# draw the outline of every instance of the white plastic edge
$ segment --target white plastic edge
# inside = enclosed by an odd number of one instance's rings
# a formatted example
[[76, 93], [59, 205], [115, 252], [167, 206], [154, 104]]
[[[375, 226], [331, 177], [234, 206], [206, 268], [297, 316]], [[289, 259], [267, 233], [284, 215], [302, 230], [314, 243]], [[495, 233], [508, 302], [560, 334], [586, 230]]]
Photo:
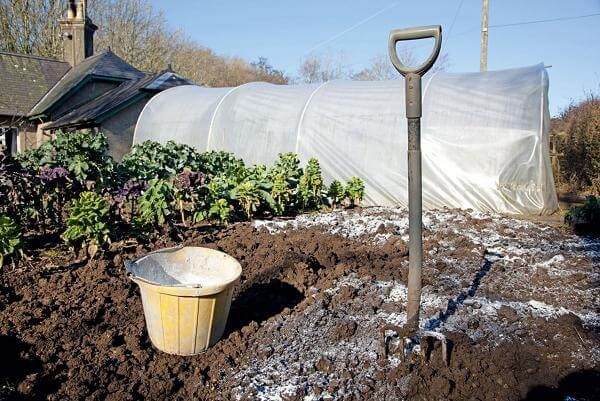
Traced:
[[162, 96], [164, 93], [178, 89], [185, 86], [198, 86], [196, 85], [181, 85], [179, 86], [175, 86], [160, 92], [151, 97], [149, 101], [145, 104], [136, 121], [134, 132], [132, 139], [132, 146], [136, 144], [136, 139], [139, 123], [141, 118], [144, 114], [145, 113], [147, 108], [153, 103], [158, 96]]
[[297, 154], [298, 152], [300, 135], [302, 123], [306, 112], [310, 102], [315, 94], [322, 88], [328, 84], [333, 81], [326, 81], [313, 90], [313, 91], [309, 96], [306, 101], [299, 118], [296, 131], [297, 137], [296, 136], [295, 151], [293, 151]]
[[243, 87], [249, 86], [253, 84], [256, 86], [261, 86], [259, 85], [265, 82], [247, 82], [247, 83], [231, 88], [219, 101], [214, 110], [210, 121], [207, 139], [206, 151], [209, 151], [210, 143], [212, 136], [213, 128], [215, 119], [217, 114], [220, 109], [220, 107], [226, 98], [232, 93]]

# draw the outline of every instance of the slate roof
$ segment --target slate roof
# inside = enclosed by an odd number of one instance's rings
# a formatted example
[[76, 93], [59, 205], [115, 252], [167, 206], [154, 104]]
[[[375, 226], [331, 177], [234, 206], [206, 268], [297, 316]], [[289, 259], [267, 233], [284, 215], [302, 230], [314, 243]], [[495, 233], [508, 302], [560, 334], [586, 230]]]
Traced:
[[174, 86], [187, 85], [193, 84], [192, 82], [169, 70], [165, 70], [155, 74], [151, 74], [125, 82], [95, 99], [82, 105], [49, 124], [45, 126], [45, 129], [52, 129], [83, 126], [92, 126], [98, 124], [105, 118], [113, 114], [126, 107], [133, 102], [145, 96], [151, 95]]
[[4, 52], [0, 52], [0, 115], [25, 116], [31, 109], [60, 79], [71, 68], [67, 62], [42, 57]]
[[87, 80], [93, 78], [103, 78], [111, 80], [123, 81], [140, 78], [145, 75], [141, 72], [110, 51], [106, 50], [85, 59], [79, 64], [72, 68], [38, 101], [28, 114], [29, 117], [45, 114], [49, 110], [64, 96], [81, 84]]

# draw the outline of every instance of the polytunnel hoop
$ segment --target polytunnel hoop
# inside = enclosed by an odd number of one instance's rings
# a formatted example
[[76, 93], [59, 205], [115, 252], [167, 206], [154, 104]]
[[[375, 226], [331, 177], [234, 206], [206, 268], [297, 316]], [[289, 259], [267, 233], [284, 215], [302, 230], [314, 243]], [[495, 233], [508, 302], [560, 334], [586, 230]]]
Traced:
[[207, 136], [207, 140], [206, 151], [209, 151], [210, 143], [212, 136], [213, 127], [216, 116], [221, 106], [224, 101], [230, 94], [243, 87], [253, 85], [251, 84], [255, 84], [260, 87], [259, 82], [248, 82], [246, 83], [230, 89], [219, 101], [211, 117], [211, 121], [210, 122]]
[[307, 99], [304, 106], [297, 124], [296, 135], [295, 151], [296, 155], [298, 153], [300, 133], [301, 128], [304, 117], [305, 114], [309, 104], [315, 94], [322, 88], [328, 84], [333, 81], [326, 81], [313, 90], [313, 91]]

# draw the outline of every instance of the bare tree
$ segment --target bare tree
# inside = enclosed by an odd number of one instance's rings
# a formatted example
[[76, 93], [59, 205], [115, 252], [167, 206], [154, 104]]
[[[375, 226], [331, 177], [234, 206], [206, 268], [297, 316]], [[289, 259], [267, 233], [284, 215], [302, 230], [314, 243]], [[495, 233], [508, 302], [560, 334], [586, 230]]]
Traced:
[[[387, 54], [380, 54], [371, 59], [369, 66], [357, 73], [352, 75], [352, 79], [357, 80], [363, 80], [372, 81], [398, 79], [400, 75], [393, 66]], [[421, 61], [417, 59], [413, 51], [409, 48], [404, 47], [404, 48], [399, 49], [399, 56], [404, 63], [411, 66], [419, 64]], [[449, 67], [448, 54], [442, 54], [428, 73], [429, 74], [435, 73], [440, 71], [444, 71]]]
[[[154, 8], [149, 0], [96, 0], [87, 2], [89, 16], [99, 28], [95, 34], [94, 41], [96, 52], [109, 48], [122, 58], [141, 70], [151, 72], [162, 70], [170, 63], [176, 71], [198, 83], [210, 86], [235, 86], [246, 82], [259, 80], [277, 83], [287, 83], [288, 79], [285, 74], [269, 65], [266, 59], [262, 58], [252, 64], [242, 59], [223, 57], [189, 39], [185, 32], [169, 29], [163, 12]], [[66, 2], [62, 0], [0, 0], [0, 50], [58, 58], [61, 54], [62, 41], [58, 33], [58, 20], [65, 16]]]
[[49, 57], [58, 57], [61, 52], [61, 40], [59, 36], [57, 20], [62, 16], [65, 5], [64, 1], [58, 0], [0, 0], [0, 50], [28, 54], [34, 54]]
[[335, 53], [331, 51], [319, 54], [314, 54], [310, 55], [303, 60], [299, 68], [299, 81], [305, 83], [309, 83], [326, 82], [335, 79], [339, 79], [348, 77], [351, 75], [345, 64], [345, 54], [342, 52]]

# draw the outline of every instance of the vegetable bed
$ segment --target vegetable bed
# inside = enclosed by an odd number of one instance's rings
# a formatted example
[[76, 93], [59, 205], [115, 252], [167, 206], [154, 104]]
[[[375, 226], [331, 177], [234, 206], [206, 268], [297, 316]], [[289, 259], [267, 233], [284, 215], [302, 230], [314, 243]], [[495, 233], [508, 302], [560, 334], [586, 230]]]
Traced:
[[[126, 241], [114, 242], [94, 260], [79, 259], [56, 238], [29, 252], [31, 259], [0, 270], [0, 345], [3, 355], [0, 367], [0, 399], [43, 400], [187, 400], [191, 399], [224, 400], [436, 400], [591, 400], [599, 398], [600, 327], [599, 300], [600, 241], [571, 235], [542, 224], [473, 212], [450, 210], [427, 212], [424, 217], [424, 288], [422, 325], [445, 333], [452, 343], [450, 366], [445, 368], [436, 349], [427, 361], [411, 355], [406, 361], [397, 353], [384, 358], [381, 328], [387, 323], [403, 324], [406, 299], [408, 217], [405, 210], [380, 208], [357, 209], [300, 215], [294, 218], [237, 223], [224, 228], [207, 225], [190, 228], [180, 227], [144, 246]], [[154, 350], [147, 337], [138, 289], [126, 278], [122, 260], [136, 258], [153, 249], [179, 244], [211, 246], [237, 257], [245, 271], [237, 286], [224, 339], [201, 355], [190, 357], [171, 356]]]

